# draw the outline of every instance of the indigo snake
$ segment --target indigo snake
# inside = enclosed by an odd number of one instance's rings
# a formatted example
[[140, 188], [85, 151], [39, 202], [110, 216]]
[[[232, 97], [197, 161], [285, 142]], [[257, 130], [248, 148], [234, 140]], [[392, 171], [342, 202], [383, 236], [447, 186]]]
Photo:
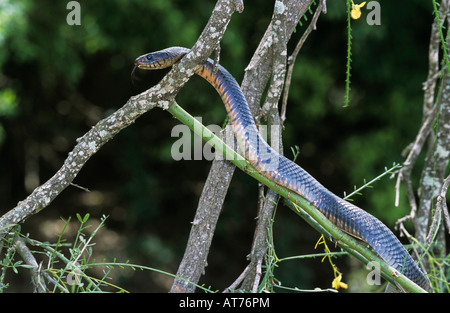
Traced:
[[[379, 256], [388, 264], [427, 291], [430, 282], [391, 230], [376, 218], [365, 211], [341, 198], [331, 192], [297, 164], [283, 156], [269, 146], [260, 135], [257, 128], [245, 98], [238, 84], [232, 75], [223, 67], [209, 58], [205, 63], [198, 68], [195, 73], [207, 80], [218, 92], [224, 104], [229, 117], [229, 121], [245, 157], [253, 167], [266, 177], [305, 198], [334, 224], [344, 231], [368, 243]], [[135, 68], [148, 69], [160, 69], [171, 66], [177, 62], [191, 50], [181, 47], [172, 47], [163, 50], [143, 55], [135, 59]]]

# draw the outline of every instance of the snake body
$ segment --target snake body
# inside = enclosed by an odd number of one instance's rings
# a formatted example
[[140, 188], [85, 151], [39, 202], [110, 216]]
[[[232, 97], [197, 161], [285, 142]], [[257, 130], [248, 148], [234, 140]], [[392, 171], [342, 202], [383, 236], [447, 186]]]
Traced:
[[[226, 108], [232, 128], [246, 158], [252, 166], [268, 178], [296, 193], [307, 200], [338, 227], [348, 233], [368, 243], [384, 261], [426, 290], [429, 288], [429, 282], [427, 278], [391, 230], [376, 218], [358, 207], [342, 199], [331, 192], [298, 165], [280, 154], [269, 146], [260, 135], [246, 100], [238, 84], [232, 75], [223, 67], [219, 64], [215, 65], [213, 60], [209, 59], [194, 72], [207, 80], [218, 92]], [[172, 47], [163, 50], [143, 55], [137, 58], [135, 62], [136, 67], [144, 69], [159, 69], [173, 65], [181, 59], [190, 49], [179, 47]]]

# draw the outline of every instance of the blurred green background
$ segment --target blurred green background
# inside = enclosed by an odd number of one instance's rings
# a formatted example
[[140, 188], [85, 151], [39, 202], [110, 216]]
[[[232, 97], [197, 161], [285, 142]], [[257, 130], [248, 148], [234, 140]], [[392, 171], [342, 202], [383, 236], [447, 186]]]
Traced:
[[[1, 214], [5, 213], [58, 170], [78, 139], [98, 121], [123, 105], [128, 98], [154, 85], [167, 72], [138, 72], [139, 80], [133, 85], [130, 75], [136, 56], [175, 45], [192, 47], [208, 20], [216, 1], [184, 0], [81, 1], [81, 26], [69, 26], [66, 22], [68, 0], [0, 0], [0, 191]], [[352, 22], [353, 47], [350, 107], [343, 108], [347, 41], [346, 0], [328, 1], [328, 13], [320, 17], [315, 31], [309, 36], [297, 60], [290, 92], [284, 135], [285, 154], [291, 158], [290, 146], [299, 145], [301, 154], [298, 162], [322, 183], [338, 195], [351, 192], [354, 185], [361, 186], [364, 179], [372, 179], [396, 162], [403, 162], [401, 151], [414, 139], [422, 118], [422, 82], [426, 80], [428, 43], [433, 18], [431, 2], [420, 0], [398, 1], [381, 0], [381, 26], [369, 26], [365, 21], [368, 11], [363, 7], [362, 18]], [[64, 219], [89, 212], [94, 223], [104, 214], [109, 216], [105, 227], [98, 235], [95, 250], [99, 259], [118, 260], [149, 266], [175, 273], [182, 256], [199, 197], [210, 166], [210, 161], [174, 161], [169, 152], [177, 138], [171, 138], [171, 129], [179, 123], [166, 112], [153, 110], [117, 136], [90, 159], [74, 182], [89, 189], [90, 193], [70, 186], [45, 210], [29, 219], [22, 227], [23, 232], [39, 240], [55, 241]], [[230, 285], [246, 266], [255, 224], [257, 193], [257, 183], [240, 172], [236, 172], [216, 232], [202, 283], [220, 291]], [[245, 69], [271, 18], [273, 1], [246, 0], [244, 12], [233, 16], [221, 46], [221, 63], [241, 82]], [[322, 252], [313, 249], [319, 235], [284, 206], [277, 210], [275, 229], [275, 246], [279, 257]], [[194, 76], [178, 95], [177, 101], [193, 115], [202, 117], [204, 124], [222, 124], [226, 113], [216, 92], [200, 78]], [[330, 288], [333, 273], [328, 263], [315, 260], [282, 262], [274, 274], [285, 286]], [[403, 197], [399, 208], [394, 208], [394, 181], [386, 178], [354, 199], [356, 203], [384, 221], [392, 230], [396, 220], [409, 212]], [[172, 283], [170, 277], [147, 271], [115, 270], [114, 283], [130, 291], [167, 291]], [[11, 286], [7, 291], [30, 291], [32, 286], [26, 272], [10, 276]], [[347, 282], [360, 266], [346, 257], [336, 260]], [[304, 21], [291, 38], [290, 53], [309, 22]]]

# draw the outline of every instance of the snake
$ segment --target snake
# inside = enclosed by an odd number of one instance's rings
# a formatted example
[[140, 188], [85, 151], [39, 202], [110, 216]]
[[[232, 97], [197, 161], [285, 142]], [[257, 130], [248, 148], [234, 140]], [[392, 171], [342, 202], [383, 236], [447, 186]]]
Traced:
[[[378, 219], [364, 210], [334, 194], [325, 187], [299, 165], [279, 153], [268, 144], [262, 137], [259, 132], [248, 104], [239, 85], [233, 76], [222, 66], [211, 59], [208, 59], [194, 71], [211, 84], [219, 94], [225, 106], [232, 129], [246, 159], [257, 171], [273, 182], [284, 187], [305, 199], [341, 230], [367, 243], [385, 262], [427, 291], [431, 285], [427, 277], [391, 230]], [[171, 47], [162, 50], [142, 55], [135, 59], [135, 69], [156, 70], [172, 66], [181, 60], [191, 49], [181, 47]]]

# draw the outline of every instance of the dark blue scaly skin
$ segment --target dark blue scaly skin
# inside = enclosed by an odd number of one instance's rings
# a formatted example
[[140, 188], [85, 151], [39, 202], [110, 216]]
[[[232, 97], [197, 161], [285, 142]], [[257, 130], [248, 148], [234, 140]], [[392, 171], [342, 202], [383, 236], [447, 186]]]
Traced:
[[[247, 160], [259, 171], [274, 182], [291, 190], [306, 199], [331, 221], [344, 231], [367, 242], [380, 256], [387, 263], [426, 290], [429, 288], [429, 281], [397, 238], [381, 221], [358, 207], [340, 198], [328, 190], [303, 169], [295, 163], [281, 155], [273, 149], [263, 140], [258, 131], [248, 105], [238, 84], [231, 74], [219, 64], [214, 68], [213, 60], [209, 59], [195, 72], [212, 84], [222, 98], [229, 116], [234, 132]], [[158, 69], [170, 66], [179, 61], [190, 50], [182, 47], [174, 47], [138, 57], [135, 62], [136, 67], [146, 69]]]

